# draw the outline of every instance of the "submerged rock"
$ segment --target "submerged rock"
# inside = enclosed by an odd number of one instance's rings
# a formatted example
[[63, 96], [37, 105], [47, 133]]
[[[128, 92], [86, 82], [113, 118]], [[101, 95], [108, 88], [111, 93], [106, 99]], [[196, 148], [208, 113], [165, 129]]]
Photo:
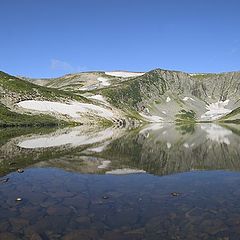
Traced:
[[173, 192], [172, 191], [171, 196], [176, 197], [180, 196], [182, 194], [178, 192]]
[[3, 178], [5, 179], [1, 179], [0, 182], [1, 183], [7, 183], [9, 180], [9, 178]]

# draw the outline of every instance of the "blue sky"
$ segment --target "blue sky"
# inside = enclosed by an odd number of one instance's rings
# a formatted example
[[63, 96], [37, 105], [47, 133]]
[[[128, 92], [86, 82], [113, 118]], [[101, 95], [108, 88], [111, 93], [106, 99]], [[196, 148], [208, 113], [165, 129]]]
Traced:
[[235, 0], [0, 0], [0, 69], [14, 75], [23, 75], [33, 77], [53, 77], [72, 72], [99, 70], [121, 70], [146, 71], [156, 68], [171, 69], [189, 72], [212, 72], [235, 71], [240, 70], [240, 0]]

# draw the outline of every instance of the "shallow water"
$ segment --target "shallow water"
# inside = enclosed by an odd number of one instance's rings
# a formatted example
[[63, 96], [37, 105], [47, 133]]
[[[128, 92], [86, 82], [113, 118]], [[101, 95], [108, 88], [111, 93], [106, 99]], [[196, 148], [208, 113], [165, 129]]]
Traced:
[[[81, 127], [70, 129], [40, 129], [32, 134], [30, 130], [12, 130], [0, 132], [1, 137], [0, 148], [1, 155], [0, 170], [0, 239], [136, 239], [240, 239], [240, 144], [239, 127], [235, 125], [221, 126], [213, 124], [178, 126], [167, 124], [157, 124], [131, 130], [119, 129], [110, 129], [95, 131], [86, 130]], [[21, 174], [17, 169], [25, 169]]]

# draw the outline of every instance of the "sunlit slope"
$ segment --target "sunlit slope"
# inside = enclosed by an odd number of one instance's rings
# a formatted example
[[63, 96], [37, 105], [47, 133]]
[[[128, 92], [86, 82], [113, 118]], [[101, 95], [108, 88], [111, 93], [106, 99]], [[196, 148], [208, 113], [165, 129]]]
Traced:
[[[50, 100], [71, 99], [74, 97], [69, 94], [55, 89], [54, 90], [36, 85], [7, 74], [3, 72], [0, 72], [0, 126], [34, 126], [53, 125], [64, 124], [64, 121], [58, 120], [52, 116], [45, 115], [41, 114], [28, 114], [23, 112], [18, 108], [16, 104], [21, 101], [31, 99], [46, 99]], [[77, 98], [82, 100], [83, 98], [77, 96]]]
[[33, 83], [7, 74], [3, 72], [0, 72], [0, 94], [1, 122], [3, 126], [8, 125], [10, 126], [15, 125], [32, 125], [38, 122], [38, 121], [47, 123], [55, 118], [56, 122], [63, 122], [70, 124], [76, 123], [85, 124], [95, 124], [108, 125], [120, 118], [118, 111], [105, 105], [104, 104], [93, 99], [84, 97], [80, 94], [76, 94], [71, 91], [68, 91], [44, 86], [40, 86]]
[[118, 85], [101, 90], [101, 93], [107, 98], [110, 103], [119, 108], [124, 109], [133, 109], [146, 116], [159, 116], [164, 121], [174, 121], [178, 120], [189, 121], [209, 121], [218, 120], [240, 106], [239, 98], [240, 94], [239, 83], [240, 85], [240, 73], [238, 72], [215, 74], [189, 74], [182, 72], [157, 69], [135, 78]]
[[[106, 72], [86, 72], [66, 75], [62, 77], [45, 80], [25, 80], [17, 78], [1, 72], [0, 77], [1, 103], [8, 107], [13, 111], [20, 113], [19, 111], [24, 109], [24, 113], [28, 112], [35, 113], [43, 113], [52, 115], [60, 119], [68, 118], [71, 120], [86, 123], [90, 122], [93, 123], [99, 122], [99, 118], [122, 123], [126, 122], [131, 123], [131, 118], [135, 121], [158, 122], [200, 122], [223, 121], [239, 123], [240, 115], [239, 111], [240, 105], [239, 97], [240, 95], [240, 72], [233, 72], [217, 74], [190, 74], [178, 71], [157, 69], [145, 73], [137, 72], [118, 71]], [[35, 84], [41, 82], [42, 86]]]
[[66, 99], [71, 100], [75, 100], [86, 101], [86, 99], [80, 96], [75, 95], [69, 92], [63, 91], [57, 89], [49, 88], [37, 85], [28, 81], [23, 80], [16, 77], [0, 71], [0, 96], [1, 100], [6, 99], [6, 101], [14, 103], [14, 102], [18, 102], [25, 99], [34, 99], [57, 100]]
[[34, 83], [44, 86], [55, 88], [73, 92], [82, 92], [95, 90], [100, 89], [111, 86], [114, 86], [137, 76], [143, 75], [144, 73], [135, 72], [119, 71], [112, 71], [108, 72], [98, 71], [92, 72], [85, 72], [70, 74], [65, 75], [57, 78], [47, 79], [37, 79], [23, 78]]

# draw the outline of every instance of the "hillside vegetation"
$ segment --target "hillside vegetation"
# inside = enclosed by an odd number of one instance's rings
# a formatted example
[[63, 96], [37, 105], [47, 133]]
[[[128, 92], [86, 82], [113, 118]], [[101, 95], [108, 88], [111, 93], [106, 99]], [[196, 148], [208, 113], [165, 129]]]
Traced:
[[[143, 73], [137, 73], [120, 71], [110, 72], [88, 72], [73, 74], [69, 74], [62, 77], [51, 79], [38, 79], [20, 78], [12, 76], [0, 71], [0, 112], [1, 116], [0, 121], [2, 126], [23, 125], [60, 124], [68, 122], [78, 122], [86, 124], [91, 123], [91, 124], [109, 121], [122, 125], [129, 123], [133, 120], [140, 122], [174, 122], [178, 123], [185, 122], [207, 122], [216, 121], [240, 123], [240, 72], [233, 72], [217, 74], [206, 73], [202, 74], [190, 74], [178, 71], [173, 71], [158, 69]], [[52, 109], [38, 112], [37, 107], [22, 109], [17, 104], [27, 100], [32, 100], [32, 104], [40, 105], [41, 102], [51, 102]], [[67, 109], [59, 110], [58, 103], [65, 103], [61, 106]], [[79, 110], [79, 117], [72, 117], [77, 115]], [[75, 106], [70, 106], [73, 101]], [[70, 112], [74, 108], [74, 112]]]
[[44, 126], [50, 126], [63, 125], [68, 124], [62, 120], [59, 120], [51, 116], [47, 115], [39, 114], [41, 115], [34, 115], [20, 114], [12, 111], [2, 104], [0, 102], [0, 127], [22, 127], [33, 126], [37, 127]]

